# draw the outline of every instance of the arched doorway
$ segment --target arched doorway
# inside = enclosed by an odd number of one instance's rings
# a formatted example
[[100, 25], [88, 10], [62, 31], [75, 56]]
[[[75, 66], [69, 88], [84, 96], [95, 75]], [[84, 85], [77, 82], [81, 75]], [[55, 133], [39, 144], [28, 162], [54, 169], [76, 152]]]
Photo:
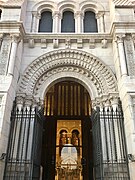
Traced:
[[48, 91], [45, 97], [45, 107], [44, 111], [45, 119], [43, 125], [43, 135], [42, 158], [42, 179], [45, 180], [49, 179], [56, 180], [68, 180], [72, 179], [74, 180], [93, 179], [93, 170], [92, 139], [92, 134], [91, 127], [92, 129], [91, 120], [91, 100], [88, 92], [83, 86], [76, 82], [71, 81], [63, 81], [56, 84], [51, 87]]

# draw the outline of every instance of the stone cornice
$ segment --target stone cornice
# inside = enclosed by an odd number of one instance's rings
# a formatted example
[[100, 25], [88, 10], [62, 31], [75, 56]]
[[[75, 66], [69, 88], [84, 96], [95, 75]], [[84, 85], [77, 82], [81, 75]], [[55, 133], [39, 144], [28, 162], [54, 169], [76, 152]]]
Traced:
[[23, 37], [25, 36], [25, 32], [24, 27], [22, 22], [10, 21], [1, 21], [0, 24], [0, 34], [2, 33], [6, 33], [10, 34], [8, 33], [18, 34], [16, 33], [21, 34], [22, 38]]
[[114, 22], [114, 24], [113, 22], [110, 30], [110, 34], [112, 38], [115, 34], [122, 34], [126, 33], [124, 34], [129, 33], [134, 33], [135, 26], [135, 22]]

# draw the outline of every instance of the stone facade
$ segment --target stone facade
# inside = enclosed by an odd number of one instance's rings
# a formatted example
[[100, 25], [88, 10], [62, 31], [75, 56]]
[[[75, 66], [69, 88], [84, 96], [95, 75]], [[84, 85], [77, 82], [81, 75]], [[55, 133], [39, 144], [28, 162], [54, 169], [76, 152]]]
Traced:
[[[75, 0], [66, 1], [58, 0], [51, 1], [31, 0], [0, 0], [1, 17], [0, 22], [0, 155], [6, 152], [10, 123], [10, 117], [14, 99], [17, 95], [20, 105], [25, 98], [26, 103], [42, 103], [45, 95], [49, 87], [56, 83], [64, 79], [69, 79], [80, 83], [88, 90], [94, 106], [96, 104], [104, 104], [108, 103], [115, 104], [118, 97], [121, 99], [124, 113], [125, 126], [128, 154], [135, 156], [135, 48], [135, 30], [134, 1], [130, 0], [126, 1], [122, 0], [99, 0], [101, 1]], [[83, 33], [83, 23], [84, 13], [87, 9], [93, 11], [96, 15], [98, 29], [98, 33]], [[61, 23], [62, 13], [67, 9], [74, 12], [75, 26], [75, 33], [61, 33]], [[52, 33], [38, 33], [39, 21], [43, 10], [48, 10], [52, 12], [53, 18], [53, 28]], [[134, 171], [135, 165], [134, 161], [129, 160], [129, 167], [131, 180], [135, 180], [135, 173]], [[0, 179], [3, 179], [4, 165], [4, 160], [0, 160]]]

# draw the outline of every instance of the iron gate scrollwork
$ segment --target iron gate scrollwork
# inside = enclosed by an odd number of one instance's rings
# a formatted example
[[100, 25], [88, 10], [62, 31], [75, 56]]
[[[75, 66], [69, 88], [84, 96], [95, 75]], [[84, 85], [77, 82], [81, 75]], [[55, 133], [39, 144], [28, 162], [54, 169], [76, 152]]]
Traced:
[[42, 139], [42, 130], [43, 110], [39, 111], [37, 107], [26, 107], [18, 108], [15, 103], [12, 111], [11, 118], [11, 123], [10, 127], [9, 140], [8, 144], [6, 161], [5, 165], [4, 180], [18, 180], [23, 179], [28, 180], [39, 179], [40, 175], [40, 162]]
[[116, 180], [128, 180], [130, 179], [129, 175], [128, 162], [126, 143], [124, 128], [124, 119], [121, 104], [120, 101], [118, 107], [105, 107], [101, 109], [101, 108], [97, 107], [94, 111], [92, 117], [92, 124], [93, 142], [94, 162], [94, 172], [95, 180], [107, 180], [111, 179]]

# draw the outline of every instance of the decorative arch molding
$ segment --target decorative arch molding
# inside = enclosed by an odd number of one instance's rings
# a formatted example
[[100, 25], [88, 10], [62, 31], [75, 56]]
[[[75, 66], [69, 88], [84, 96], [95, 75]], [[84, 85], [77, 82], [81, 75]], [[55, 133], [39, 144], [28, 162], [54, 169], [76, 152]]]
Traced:
[[40, 2], [35, 4], [32, 9], [32, 12], [36, 12], [40, 14], [44, 11], [47, 10], [48, 10], [52, 12], [54, 12], [55, 9], [57, 9], [57, 4], [53, 1], [48, 1], [50, 0], [46, 1], [40, 1]]
[[59, 3], [58, 4], [58, 9], [61, 14], [65, 11], [68, 10], [72, 11], [73, 12], [77, 11], [76, 10], [77, 3], [75, 1], [69, 0], [68, 2], [65, 0]]
[[91, 1], [85, 0], [87, 1], [82, 1], [84, 2], [80, 3], [80, 10], [84, 15], [84, 12], [88, 10], [92, 11], [96, 14], [100, 12], [105, 12], [105, 10], [103, 6], [99, 3], [98, 3], [95, 1]]
[[118, 93], [117, 89], [116, 80], [114, 75], [110, 68], [105, 65], [104, 63], [94, 56], [86, 52], [78, 50], [70, 49], [64, 49], [62, 50], [52, 51], [41, 56], [32, 62], [25, 71], [24, 74], [20, 80], [19, 85], [18, 93], [25, 93], [28, 95], [32, 95], [36, 96], [39, 90], [46, 80], [60, 73], [64, 73], [66, 78], [66, 76], [71, 77], [74, 73], [79, 76], [89, 79], [89, 80], [97, 90], [97, 96], [101, 96], [105, 94], [114, 93]]

